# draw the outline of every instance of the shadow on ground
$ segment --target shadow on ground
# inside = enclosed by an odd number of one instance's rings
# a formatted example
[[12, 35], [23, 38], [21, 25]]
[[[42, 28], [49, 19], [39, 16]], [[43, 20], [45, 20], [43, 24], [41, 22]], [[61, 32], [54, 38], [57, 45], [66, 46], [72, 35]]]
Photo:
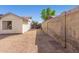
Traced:
[[71, 49], [65, 48], [61, 46], [61, 44], [55, 41], [54, 38], [52, 38], [46, 34], [41, 30], [38, 29], [36, 33], [36, 44], [38, 48], [38, 52], [41, 53], [54, 53], [59, 52], [57, 53], [61, 52], [59, 53], [68, 52], [73, 52]]
[[16, 35], [21, 35], [19, 34], [0, 34], [0, 40], [1, 40], [8, 37]]

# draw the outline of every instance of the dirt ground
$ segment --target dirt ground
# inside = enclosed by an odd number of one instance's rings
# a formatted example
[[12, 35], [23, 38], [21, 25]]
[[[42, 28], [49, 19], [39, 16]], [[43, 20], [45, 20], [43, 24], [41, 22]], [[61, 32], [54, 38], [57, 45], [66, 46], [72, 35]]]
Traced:
[[37, 30], [36, 35], [36, 42], [34, 43], [36, 43], [38, 48], [38, 52], [43, 53], [64, 53], [73, 52], [73, 50], [71, 50], [71, 47], [64, 48], [59, 42], [57, 42], [55, 37], [53, 38], [52, 39], [49, 35], [45, 34], [42, 30]]
[[33, 30], [29, 31], [23, 34], [14, 34], [4, 35], [0, 35], [0, 52], [37, 52], [37, 48], [35, 44], [36, 34], [36, 30]]
[[26, 53], [24, 52], [31, 53], [35, 53], [33, 52], [37, 53], [36, 52], [42, 53], [46, 53], [50, 52], [48, 53], [57, 52], [73, 52], [71, 50], [63, 48], [59, 43], [54, 40], [54, 38], [52, 38], [43, 32], [43, 31], [39, 29], [37, 30], [31, 30], [23, 34], [12, 34], [4, 35], [0, 35], [0, 52], [11, 52], [16, 53], [14, 52], [19, 53], [17, 52], [22, 53], [20, 52], [24, 53], [22, 52]]

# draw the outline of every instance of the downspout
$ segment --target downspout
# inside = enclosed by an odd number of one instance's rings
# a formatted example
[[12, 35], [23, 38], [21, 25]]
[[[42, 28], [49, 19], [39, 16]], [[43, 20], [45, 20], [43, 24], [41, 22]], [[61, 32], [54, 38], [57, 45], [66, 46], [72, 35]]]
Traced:
[[65, 25], [64, 29], [65, 31], [65, 47], [64, 48], [68, 47], [67, 46], [67, 43], [66, 45], [67, 41], [67, 37], [66, 34], [67, 36], [66, 30], [67, 32], [66, 25], [66, 11], [65, 13], [65, 23], [64, 21]]

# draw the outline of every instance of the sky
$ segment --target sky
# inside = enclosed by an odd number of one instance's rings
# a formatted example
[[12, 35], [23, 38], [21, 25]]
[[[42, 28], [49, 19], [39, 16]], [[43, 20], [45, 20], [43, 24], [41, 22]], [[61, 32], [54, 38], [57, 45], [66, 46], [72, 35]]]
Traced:
[[31, 16], [33, 21], [35, 21], [39, 22], [39, 23], [43, 21], [42, 17], [41, 19], [41, 14], [40, 14], [42, 9], [48, 8], [52, 8], [51, 9], [56, 11], [56, 15], [58, 15], [65, 11], [67, 11], [74, 8], [75, 7], [77, 6], [71, 5], [0, 5], [0, 14], [5, 14], [11, 12], [9, 13], [13, 13], [19, 16]]

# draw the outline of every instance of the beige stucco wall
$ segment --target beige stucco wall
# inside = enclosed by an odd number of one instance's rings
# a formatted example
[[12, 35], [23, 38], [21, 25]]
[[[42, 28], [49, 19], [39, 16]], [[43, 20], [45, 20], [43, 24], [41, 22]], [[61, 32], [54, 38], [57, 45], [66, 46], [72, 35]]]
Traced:
[[[7, 15], [1, 18], [3, 19], [0, 19], [0, 34], [4, 34], [15, 33], [22, 33], [22, 19], [14, 15], [9, 14], [11, 15]], [[2, 21], [12, 21], [12, 30], [3, 30], [2, 27]]]
[[[45, 22], [42, 24], [42, 28], [44, 32], [51, 36], [52, 38], [54, 36], [58, 37], [56, 40], [61, 43], [64, 46], [65, 45], [65, 27], [66, 27], [66, 40], [68, 41], [66, 43], [68, 43], [67, 45], [70, 43], [73, 46], [75, 47], [76, 50], [78, 50], [79, 49], [79, 8], [76, 9], [73, 9], [66, 12], [66, 14], [64, 13], [61, 14], [61, 15], [55, 17], [55, 18], [50, 19]], [[65, 17], [66, 17], [66, 21], [65, 21]], [[47, 25], [47, 24], [49, 24]], [[66, 26], [65, 25], [66, 24]], [[60, 38], [58, 39], [58, 38]]]

